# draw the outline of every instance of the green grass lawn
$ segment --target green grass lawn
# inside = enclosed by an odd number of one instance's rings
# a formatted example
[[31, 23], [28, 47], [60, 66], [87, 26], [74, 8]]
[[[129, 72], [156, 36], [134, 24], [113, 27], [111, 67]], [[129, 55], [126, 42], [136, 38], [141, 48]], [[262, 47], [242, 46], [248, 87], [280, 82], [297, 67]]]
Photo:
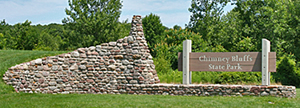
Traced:
[[6, 70], [10, 67], [20, 63], [26, 62], [34, 59], [57, 54], [65, 53], [67, 52], [55, 51], [30, 51], [8, 50], [0, 50], [0, 72], [1, 76], [0, 85], [0, 108], [14, 107], [25, 108], [27, 107], [31, 108], [52, 107], [112, 107], [110, 108], [117, 107], [173, 107], [227, 107], [252, 107], [256, 108], [261, 107], [294, 107], [292, 108], [300, 107], [300, 89], [297, 89], [297, 97], [292, 99], [285, 98], [267, 97], [251, 97], [247, 96], [243, 97], [225, 97], [217, 96], [209, 97], [187, 96], [174, 96], [152, 95], [112, 95], [104, 94], [106, 95], [94, 94], [69, 94], [65, 95], [59, 94], [37, 94], [15, 93], [12, 87], [5, 84], [2, 79], [2, 76]]
[[[60, 94], [56, 95], [50, 94], [39, 94], [12, 93], [8, 94], [4, 94], [0, 96], [0, 108], [13, 107], [23, 108], [26, 107], [31, 107], [29, 108], [35, 107], [39, 108], [44, 107], [81, 107], [79, 108], [86, 107], [112, 107], [110, 108], [119, 107], [153, 107], [151, 108], [160, 107], [183, 107], [181, 108], [190, 107], [239, 107], [237, 108], [244, 107], [252, 107], [256, 108], [263, 107], [261, 108], [268, 107], [294, 107], [292, 108], [300, 107], [300, 103], [299, 95], [295, 99], [268, 97], [223, 97], [219, 96], [209, 97], [187, 96], [174, 96], [152, 95], [116, 95], [84, 94], [70, 94], [64, 95]], [[296, 90], [299, 92], [300, 89]]]

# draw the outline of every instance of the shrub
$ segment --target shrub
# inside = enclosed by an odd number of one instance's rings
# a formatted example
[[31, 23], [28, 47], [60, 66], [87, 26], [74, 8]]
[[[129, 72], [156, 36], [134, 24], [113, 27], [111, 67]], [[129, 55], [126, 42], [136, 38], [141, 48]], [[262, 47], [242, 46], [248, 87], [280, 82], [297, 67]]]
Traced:
[[218, 79], [219, 77], [218, 83], [232, 83], [237, 84], [241, 83], [239, 84], [250, 83], [255, 83], [259, 84], [261, 81], [261, 72], [221, 72], [223, 73], [219, 74]]
[[153, 53], [157, 55], [155, 57], [159, 58], [160, 57], [170, 61], [169, 62], [173, 70], [177, 69], [178, 65], [178, 52], [182, 52], [183, 45], [182, 47], [182, 45], [183, 41], [187, 39], [192, 40], [192, 52], [220, 52], [218, 51], [226, 52], [226, 50], [220, 45], [215, 46], [213, 47], [209, 46], [207, 42], [203, 40], [201, 36], [197, 34], [183, 29], [176, 30], [170, 29], [172, 30], [165, 30], [164, 34], [162, 35], [166, 37], [161, 37], [158, 41], [158, 42], [152, 50]]
[[296, 64], [295, 59], [294, 59], [290, 56], [285, 56], [281, 58], [281, 59], [277, 64], [277, 72], [273, 73], [272, 74], [276, 82], [279, 82], [284, 85], [292, 85], [298, 87], [300, 87], [299, 80], [300, 82], [300, 69], [296, 67]]

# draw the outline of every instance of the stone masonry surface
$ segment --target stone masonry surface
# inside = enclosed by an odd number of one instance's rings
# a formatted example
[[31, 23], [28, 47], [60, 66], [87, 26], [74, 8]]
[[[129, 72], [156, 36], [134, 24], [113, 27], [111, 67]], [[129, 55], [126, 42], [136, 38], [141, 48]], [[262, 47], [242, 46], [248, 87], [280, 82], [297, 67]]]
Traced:
[[17, 92], [33, 93], [66, 94], [77, 93], [81, 94], [85, 93], [104, 94], [149, 94], [172, 95], [185, 95], [208, 96], [216, 95], [225, 96], [242, 96], [246, 95], [255, 96], [265, 96], [288, 97], [296, 97], [296, 88], [293, 86], [262, 86], [240, 85], [193, 85], [171, 84], [158, 84], [160, 83], [148, 46], [143, 33], [142, 22], [141, 16], [137, 15], [133, 15], [132, 24], [130, 35], [115, 42], [103, 43], [101, 45], [93, 46], [86, 48], [81, 48], [69, 53], [37, 59], [29, 62], [20, 64], [12, 67], [2, 76], [5, 83], [13, 86]]

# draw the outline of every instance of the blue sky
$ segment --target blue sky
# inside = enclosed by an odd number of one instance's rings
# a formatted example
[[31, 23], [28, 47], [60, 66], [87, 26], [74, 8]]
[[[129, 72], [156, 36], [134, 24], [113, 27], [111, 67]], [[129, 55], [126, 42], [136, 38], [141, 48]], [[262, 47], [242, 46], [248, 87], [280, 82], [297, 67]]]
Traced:
[[[69, 7], [68, 4], [68, 0], [0, 0], [0, 20], [5, 19], [6, 23], [13, 24], [21, 23], [28, 20], [32, 22], [32, 24], [44, 24], [57, 23], [61, 23], [63, 18], [67, 17], [65, 13], [65, 9]], [[164, 25], [170, 28], [176, 25], [183, 27], [188, 23], [191, 13], [187, 11], [191, 4], [191, 0], [123, 0], [122, 13], [119, 20], [122, 21], [127, 19], [131, 19], [133, 15], [142, 15], [143, 17], [152, 13], [158, 15]], [[224, 9], [228, 11], [232, 9], [232, 6], [228, 6]]]

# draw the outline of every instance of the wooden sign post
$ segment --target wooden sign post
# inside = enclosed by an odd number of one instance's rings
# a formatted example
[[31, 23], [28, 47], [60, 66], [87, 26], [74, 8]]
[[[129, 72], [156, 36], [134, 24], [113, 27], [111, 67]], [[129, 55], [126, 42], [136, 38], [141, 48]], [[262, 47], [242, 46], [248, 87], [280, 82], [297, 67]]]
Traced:
[[276, 72], [276, 53], [274, 52], [270, 52], [270, 43], [268, 40], [264, 39], [262, 41], [262, 52], [199, 52], [191, 53], [191, 40], [187, 40], [183, 42], [183, 53], [178, 52], [178, 69], [179, 71], [183, 71], [183, 84], [191, 84], [191, 71], [235, 71], [248, 72], [257, 71], [255, 72], [261, 71], [262, 73], [262, 85], [269, 85], [270, 83], [270, 73], [268, 72]]

